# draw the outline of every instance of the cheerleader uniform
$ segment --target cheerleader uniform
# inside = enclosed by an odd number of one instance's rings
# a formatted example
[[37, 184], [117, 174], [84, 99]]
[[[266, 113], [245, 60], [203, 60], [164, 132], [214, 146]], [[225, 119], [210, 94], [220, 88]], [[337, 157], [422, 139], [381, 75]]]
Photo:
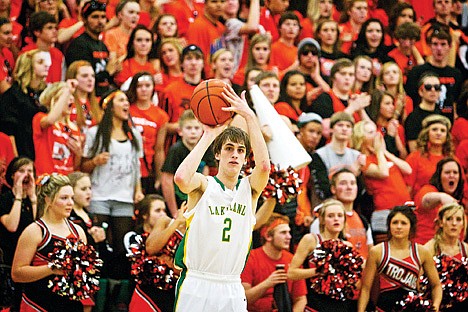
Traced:
[[410, 292], [417, 293], [419, 274], [421, 267], [421, 265], [416, 243], [411, 243], [410, 248], [410, 256], [402, 260], [391, 257], [389, 242], [383, 242], [382, 259], [378, 268], [380, 283], [380, 295], [377, 304], [378, 311], [392, 311], [397, 301], [401, 300]]
[[[449, 312], [468, 311], [468, 299], [463, 300], [465, 301], [455, 303], [454, 305], [449, 308], [444, 308], [443, 311]], [[464, 258], [468, 258], [468, 251], [462, 241], [458, 240], [458, 243], [460, 252], [452, 257], [460, 261]], [[437, 254], [441, 256], [442, 252], [439, 247], [438, 249], [437, 247]]]
[[[305, 311], [311, 312], [315, 311], [326, 312], [330, 312], [341, 311], [339, 312], [355, 311], [356, 307], [356, 302], [352, 300], [341, 301], [330, 297], [324, 294], [319, 294], [309, 287], [311, 287], [311, 282], [313, 282], [317, 279], [320, 279], [320, 277], [313, 277], [309, 280], [306, 280], [309, 290], [307, 294], [307, 305]], [[311, 266], [310, 260], [313, 256], [313, 252], [309, 254], [304, 267], [309, 267], [313, 269], [314, 265]], [[320, 234], [316, 234], [317, 240], [317, 244], [316, 249], [320, 246], [324, 240]]]
[[[35, 312], [39, 311], [58, 312], [66, 311], [69, 312], [83, 312], [83, 304], [79, 301], [72, 300], [67, 297], [56, 294], [48, 287], [49, 281], [53, 279], [56, 276], [48, 276], [44, 278], [34, 282], [24, 284], [24, 289], [20, 311], [25, 312]], [[66, 238], [61, 237], [51, 234], [45, 222], [41, 219], [34, 222], [41, 228], [42, 238], [32, 262], [32, 266], [39, 266], [48, 264], [51, 260], [48, 254], [53, 252], [56, 247], [55, 242], [65, 242]], [[70, 234], [67, 238], [79, 239], [79, 234], [72, 222], [66, 219], [66, 223], [70, 231]]]
[[[143, 283], [137, 283], [129, 306], [129, 311], [142, 312], [148, 312], [152, 311], [163, 312], [171, 312], [174, 310], [175, 296], [175, 288], [179, 275], [164, 261], [167, 259], [174, 259], [175, 253], [182, 239], [183, 235], [178, 229], [171, 236], [166, 244], [156, 257], [158, 257], [155, 264], [162, 276], [159, 280], [154, 280], [151, 284]], [[142, 238], [146, 241], [146, 239], [149, 233], [144, 233]]]

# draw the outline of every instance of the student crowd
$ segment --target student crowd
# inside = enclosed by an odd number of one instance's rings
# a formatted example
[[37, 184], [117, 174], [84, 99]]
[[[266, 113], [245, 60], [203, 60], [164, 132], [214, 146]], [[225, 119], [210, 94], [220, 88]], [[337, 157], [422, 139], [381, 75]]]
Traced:
[[[275, 311], [274, 286], [287, 282], [293, 311], [362, 311], [376, 307], [387, 312], [410, 291], [418, 291], [417, 281], [422, 271], [430, 280], [434, 310], [464, 311], [467, 302], [457, 302], [453, 307], [441, 304], [443, 293], [432, 257], [443, 253], [459, 260], [467, 257], [468, 159], [468, 3], [460, 0], [303, 0], [0, 0], [0, 265], [0, 279], [11, 281], [0, 304], [7, 311], [173, 311], [178, 270], [173, 265], [176, 250], [186, 230], [185, 209], [186, 196], [174, 182], [175, 171], [201, 138], [204, 127], [189, 108], [192, 92], [203, 79], [221, 79], [240, 95], [245, 89], [247, 102], [252, 105], [249, 90], [256, 84], [313, 160], [297, 172], [302, 182], [298, 196], [283, 203], [273, 198], [263, 198], [257, 208], [253, 247], [241, 277], [250, 311]], [[80, 238], [94, 246], [105, 263], [101, 270], [100, 291], [90, 300], [75, 301], [53, 294], [46, 284], [51, 277], [65, 272], [46, 266], [55, 242], [68, 237]], [[309, 283], [321, 276], [307, 261], [322, 241], [341, 239], [366, 260], [360, 291], [343, 302], [312, 290]], [[127, 255], [144, 240], [148, 255], [156, 256], [163, 276], [149, 284], [133, 280]], [[197, 171], [206, 175], [216, 175], [216, 155], [208, 149]], [[274, 124], [260, 124], [266, 142], [274, 138]], [[380, 298], [371, 291], [375, 274], [380, 273]], [[229, 125], [247, 129], [244, 120], [235, 116]], [[396, 277], [389, 268], [400, 268], [407, 278]]]

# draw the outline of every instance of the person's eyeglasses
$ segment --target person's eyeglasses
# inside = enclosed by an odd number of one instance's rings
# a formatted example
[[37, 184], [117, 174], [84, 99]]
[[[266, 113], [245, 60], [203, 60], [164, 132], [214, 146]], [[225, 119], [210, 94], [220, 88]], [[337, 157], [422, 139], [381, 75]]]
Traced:
[[423, 86], [426, 91], [431, 91], [433, 87], [435, 91], [440, 91], [441, 89], [441, 85], [439, 84], [424, 84]]
[[313, 49], [304, 49], [301, 53], [302, 56], [307, 56], [311, 53], [313, 56], [317, 56], [318, 55], [318, 51]]
[[83, 7], [81, 12], [85, 12], [89, 9], [88, 8], [94, 9], [92, 10], [105, 11], [106, 9], [106, 4], [107, 3], [103, 2], [92, 0], [93, 1], [86, 2]]

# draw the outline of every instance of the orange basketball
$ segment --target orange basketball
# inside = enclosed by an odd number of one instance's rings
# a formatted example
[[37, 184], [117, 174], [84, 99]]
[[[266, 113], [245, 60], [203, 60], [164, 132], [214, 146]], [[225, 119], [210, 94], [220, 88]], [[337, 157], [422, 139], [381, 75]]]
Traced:
[[227, 112], [220, 109], [223, 107], [230, 107], [230, 104], [226, 101], [222, 95], [223, 90], [226, 85], [226, 83], [218, 79], [209, 79], [201, 82], [195, 89], [192, 95], [190, 106], [198, 120], [205, 125], [214, 126], [223, 123], [232, 117], [235, 114], [232, 112]]

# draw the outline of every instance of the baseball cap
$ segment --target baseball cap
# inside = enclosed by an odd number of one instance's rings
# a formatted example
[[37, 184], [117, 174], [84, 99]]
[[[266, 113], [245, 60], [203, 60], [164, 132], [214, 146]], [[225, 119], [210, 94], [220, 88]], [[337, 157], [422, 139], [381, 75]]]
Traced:
[[191, 44], [187, 46], [182, 50], [182, 56], [181, 54], [182, 59], [189, 53], [193, 53], [198, 54], [203, 57], [204, 56], [203, 52], [200, 47], [196, 46], [198, 45]]
[[308, 46], [312, 46], [317, 49], [317, 51], [319, 54], [321, 50], [320, 45], [315, 39], [311, 38], [305, 38], [301, 40], [298, 45], [298, 57], [299, 57], [303, 50]]
[[321, 116], [315, 113], [303, 113], [298, 117], [297, 126], [300, 128], [304, 126], [310, 122], [313, 122], [322, 123], [322, 119], [323, 120]]
[[106, 11], [106, 4], [107, 3], [96, 0], [93, 0], [89, 1], [84, 4], [82, 9], [81, 12], [83, 18], [87, 18], [89, 15], [96, 11]]

